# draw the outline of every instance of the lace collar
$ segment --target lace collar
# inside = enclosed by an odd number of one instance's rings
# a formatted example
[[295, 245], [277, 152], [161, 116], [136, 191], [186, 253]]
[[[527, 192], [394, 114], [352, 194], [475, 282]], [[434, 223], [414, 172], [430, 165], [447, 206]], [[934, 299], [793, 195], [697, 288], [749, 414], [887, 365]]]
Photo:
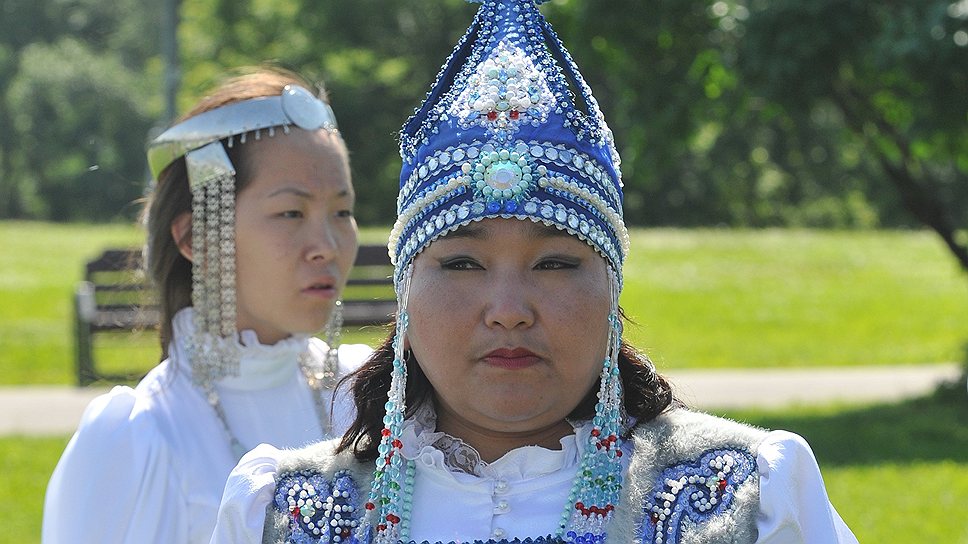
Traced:
[[[254, 330], [242, 330], [236, 342], [240, 355], [240, 375], [220, 379], [217, 383], [219, 388], [235, 390], [260, 390], [279, 386], [291, 379], [301, 357], [309, 354], [310, 344], [315, 340], [308, 335], [293, 336], [270, 345], [260, 343]], [[191, 372], [190, 358], [187, 345], [194, 331], [192, 307], [186, 307], [176, 313], [172, 321], [173, 327], [173, 341], [169, 350], [172, 355], [173, 364], [190, 376]]]
[[523, 446], [510, 451], [496, 461], [489, 463], [482, 460], [478, 451], [461, 439], [436, 430], [436, 413], [430, 403], [424, 403], [413, 416], [404, 423], [401, 439], [404, 444], [402, 454], [408, 459], [445, 470], [453, 474], [465, 474], [480, 477], [514, 479], [532, 478], [577, 465], [580, 460], [580, 445], [590, 431], [587, 424], [570, 422], [576, 432], [560, 439], [562, 449], [554, 450], [538, 446]]

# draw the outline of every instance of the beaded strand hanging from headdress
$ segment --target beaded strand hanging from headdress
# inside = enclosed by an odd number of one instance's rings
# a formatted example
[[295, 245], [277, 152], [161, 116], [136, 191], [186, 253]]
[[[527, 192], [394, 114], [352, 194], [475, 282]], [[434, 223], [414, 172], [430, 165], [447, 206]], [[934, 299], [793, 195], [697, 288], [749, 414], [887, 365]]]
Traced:
[[192, 301], [195, 334], [190, 343], [194, 380], [198, 385], [210, 384], [220, 377], [238, 374], [238, 358], [236, 342], [235, 259], [235, 171], [222, 145], [216, 142], [185, 154], [192, 196]]
[[356, 535], [359, 540], [387, 543], [408, 539], [413, 466], [401, 455], [407, 369], [403, 349], [408, 323], [406, 305], [413, 258], [436, 239], [483, 218], [510, 218], [534, 221], [563, 230], [591, 245], [609, 263], [611, 288], [609, 335], [591, 435], [562, 515], [557, 538], [567, 542], [602, 542], [621, 490], [621, 428], [623, 424], [622, 394], [618, 360], [622, 329], [617, 302], [622, 287], [622, 266], [630, 244], [623, 217], [620, 161], [602, 113], [573, 60], [537, 7], [543, 0], [475, 0], [482, 4], [470, 27], [446, 61], [424, 103], [404, 125], [400, 137], [402, 165], [396, 222], [390, 234], [388, 249], [396, 270], [394, 276], [399, 305], [391, 382], [373, 486], [366, 506], [367, 514]]

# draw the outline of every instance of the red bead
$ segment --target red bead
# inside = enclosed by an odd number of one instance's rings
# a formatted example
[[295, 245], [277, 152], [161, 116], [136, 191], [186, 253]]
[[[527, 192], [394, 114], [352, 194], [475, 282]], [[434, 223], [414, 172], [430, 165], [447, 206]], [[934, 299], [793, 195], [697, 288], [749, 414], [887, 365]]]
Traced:
[[618, 457], [622, 457], [623, 453], [621, 450], [616, 450], [616, 456]]
[[402, 449], [403, 445], [401, 441], [398, 439], [396, 439], [392, 441], [392, 446], [398, 449]]
[[390, 434], [390, 430], [386, 428], [384, 428], [381, 432], [382, 436], [389, 436]]
[[487, 118], [492, 121], [496, 120], [497, 116], [497, 112], [495, 111], [491, 111], [487, 113]]
[[600, 436], [601, 432], [598, 428], [594, 428], [593, 430], [592, 428], [591, 435], [595, 437], [596, 437]]
[[378, 531], [382, 531], [386, 530], [387, 526], [386, 524], [378, 524], [377, 529]]
[[650, 515], [650, 520], [651, 520], [653, 524], [655, 524], [659, 521], [659, 517], [658, 513], [654, 512]]
[[584, 509], [584, 505], [583, 502], [577, 502], [575, 505], [577, 509], [582, 510]]
[[512, 119], [518, 119], [520, 114], [518, 111], [519, 110], [512, 110], [510, 113], [511, 120]]
[[301, 509], [297, 506], [291, 510], [292, 515], [295, 517], [299, 517], [300, 515]]
[[719, 490], [722, 491], [727, 487], [727, 481], [724, 479], [719, 481], [718, 486]]
[[366, 502], [364, 506], [366, 510], [374, 510], [375, 508], [375, 507], [374, 503], [370, 502]]
[[393, 514], [388, 514], [386, 517], [387, 521], [393, 524], [395, 524], [399, 523], [400, 519], [399, 517]]

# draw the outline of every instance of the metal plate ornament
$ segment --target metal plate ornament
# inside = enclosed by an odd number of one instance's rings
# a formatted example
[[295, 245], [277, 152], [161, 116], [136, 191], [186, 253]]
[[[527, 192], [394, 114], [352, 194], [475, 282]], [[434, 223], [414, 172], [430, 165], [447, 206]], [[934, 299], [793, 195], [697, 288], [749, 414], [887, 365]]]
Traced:
[[332, 130], [337, 128], [335, 122], [335, 117], [327, 104], [317, 98], [304, 88], [299, 86], [287, 85], [281, 95], [281, 103], [283, 111], [293, 124], [305, 130], [315, 130], [323, 128]]

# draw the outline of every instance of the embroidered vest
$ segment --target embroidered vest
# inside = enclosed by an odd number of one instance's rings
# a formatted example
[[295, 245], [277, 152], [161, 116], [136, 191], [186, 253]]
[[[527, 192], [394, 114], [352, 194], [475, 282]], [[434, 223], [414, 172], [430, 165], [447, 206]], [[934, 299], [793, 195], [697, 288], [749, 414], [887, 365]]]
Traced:
[[[624, 482], [622, 499], [607, 530], [609, 544], [753, 544], [757, 538], [756, 521], [759, 511], [759, 478], [756, 465], [756, 452], [767, 431], [689, 410], [673, 410], [637, 427], [633, 433], [633, 456]], [[357, 543], [352, 536], [372, 481], [372, 463], [359, 463], [347, 452], [332, 454], [337, 441], [328, 441], [290, 452], [279, 461], [277, 486], [273, 501], [268, 508], [263, 540], [265, 544], [297, 543], [310, 544], [336, 542]], [[563, 542], [551, 536], [525, 539], [483, 541], [475, 544], [549, 544]]]

